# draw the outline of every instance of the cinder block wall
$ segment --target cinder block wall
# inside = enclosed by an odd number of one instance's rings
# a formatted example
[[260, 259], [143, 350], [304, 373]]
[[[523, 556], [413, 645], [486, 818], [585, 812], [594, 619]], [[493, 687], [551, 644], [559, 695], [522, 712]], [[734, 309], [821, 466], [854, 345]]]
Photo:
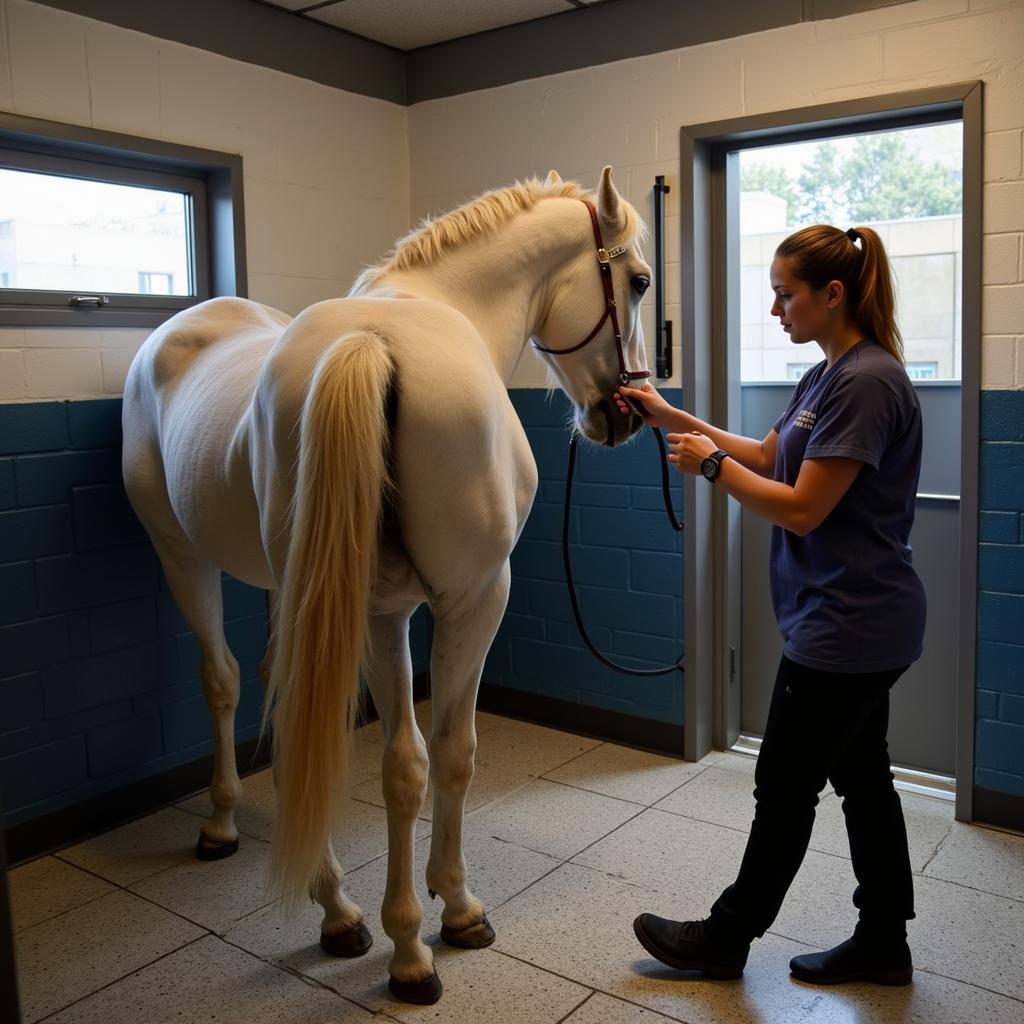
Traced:
[[[979, 78], [986, 82], [982, 421], [977, 784], [1024, 796], [1024, 725], [1020, 711], [1024, 657], [1024, 572], [1019, 566], [1024, 497], [1018, 485], [1024, 440], [1024, 310], [1022, 132], [1024, 128], [1024, 15], [1019, 0], [923, 0], [825, 22], [808, 23], [402, 108], [18, 0], [0, 0], [8, 45], [0, 50], [0, 109], [243, 154], [250, 296], [290, 312], [345, 290], [359, 265], [376, 259], [420, 215], [449, 208], [494, 185], [552, 168], [592, 186], [604, 162], [614, 163], [619, 188], [650, 219], [653, 175], [676, 182], [679, 125]], [[145, 331], [0, 330], [0, 402], [24, 405], [64, 401], [66, 436], [50, 437], [26, 410], [0, 446], [0, 504], [21, 540], [3, 551], [0, 597], [0, 693], [5, 698], [0, 737], [0, 786], [8, 790], [15, 757], [58, 740], [38, 684], [44, 669], [86, 657], [124, 658], [152, 620], [132, 602], [161, 604], [160, 592], [99, 601], [93, 650], [83, 656], [82, 607], [22, 620], [25, 587], [35, 587], [38, 560], [99, 556], [65, 550], [75, 511], [97, 531], [96, 505], [108, 499], [114, 509], [112, 442], [78, 448], [69, 427], [81, 402], [120, 395], [127, 366]], [[549, 579], [553, 519], [565, 436], [539, 400], [547, 378], [535, 356], [526, 352], [514, 380], [515, 396], [542, 466], [543, 489], [516, 566], [512, 605], [489, 667], [498, 683], [671, 722], [681, 720], [682, 682], [666, 698], [637, 703], [637, 686], [602, 682], [593, 663], [582, 669], [559, 585]], [[682, 574], [673, 551], [638, 551], [629, 554], [629, 586], [621, 587], [622, 557], [603, 532], [577, 560], [580, 581], [618, 579], [596, 605], [628, 607], [638, 577], [661, 580], [654, 595], [667, 596]], [[56, 499], [18, 508], [18, 459], [60, 455], [76, 467]], [[624, 484], [585, 478], [579, 514], [606, 528]], [[667, 203], [668, 316], [679, 324], [677, 189]], [[652, 655], [664, 624], [655, 617], [637, 645], [595, 620], [596, 640], [628, 654]], [[16, 630], [27, 623], [43, 665], [8, 659]], [[55, 787], [43, 800], [74, 803], [84, 789]], [[112, 720], [80, 728], [76, 750], [88, 749], [88, 730], [119, 726]], [[631, 508], [637, 513], [645, 484], [630, 487]], [[577, 669], [591, 675], [567, 687], [565, 671]], [[159, 715], [170, 719], [177, 682]], [[142, 721], [153, 722], [152, 708], [138, 701]], [[120, 694], [106, 703], [127, 708]], [[649, 305], [644, 330], [653, 335]]]
[[[646, 669], [673, 665], [683, 651], [683, 564], [681, 535], [670, 528], [664, 508], [659, 461], [651, 433], [645, 430], [630, 446], [612, 451], [585, 444], [578, 451], [570, 529], [573, 572], [582, 612], [591, 639], [604, 655], [628, 667]], [[537, 460], [540, 480], [537, 499], [513, 556], [510, 605], [486, 664], [483, 680], [492, 685], [674, 725], [683, 723], [683, 687], [680, 673], [628, 681], [599, 663], [585, 647], [574, 622], [564, 576], [561, 542], [567, 459], [569, 402], [562, 393], [520, 388], [511, 394]], [[678, 475], [673, 470], [671, 484], [675, 515], [682, 515], [682, 492]], [[669, 400], [680, 401], [679, 391], [668, 391]]]
[[[4, 705], [0, 752], [7, 823], [17, 823], [203, 755], [209, 751], [209, 726], [199, 679], [199, 646], [174, 606], [151, 547], [127, 502], [120, 476], [120, 400], [0, 405], [0, 607], [0, 689]], [[238, 725], [239, 740], [253, 738], [258, 730], [261, 691], [258, 671], [266, 640], [266, 594], [225, 580], [226, 630], [243, 675]]]
[[[977, 676], [976, 785], [998, 792], [1024, 796], [1024, 592], [1024, 389], [987, 390], [981, 398], [981, 509], [979, 529], [979, 618]], [[1024, 339], [1018, 339], [1018, 356], [1024, 365]], [[1024, 321], [1024, 307], [1018, 315]]]

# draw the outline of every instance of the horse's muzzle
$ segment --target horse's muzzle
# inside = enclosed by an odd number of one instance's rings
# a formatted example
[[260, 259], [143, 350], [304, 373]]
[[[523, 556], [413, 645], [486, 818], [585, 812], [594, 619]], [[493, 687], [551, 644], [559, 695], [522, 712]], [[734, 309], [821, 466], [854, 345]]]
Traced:
[[620, 412], [616, 404], [609, 399], [603, 399], [588, 406], [577, 415], [577, 430], [593, 442], [610, 447], [615, 447], [626, 442], [643, 427], [643, 421], [634, 413], [624, 414]]

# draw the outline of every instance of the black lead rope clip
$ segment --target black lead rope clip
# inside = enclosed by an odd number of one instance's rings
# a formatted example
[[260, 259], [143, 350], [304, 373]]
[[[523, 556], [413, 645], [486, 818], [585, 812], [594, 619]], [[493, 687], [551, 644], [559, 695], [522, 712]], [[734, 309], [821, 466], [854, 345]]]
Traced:
[[[616, 672], [628, 675], [646, 677], [666, 675], [676, 671], [684, 672], [684, 658], [683, 654], [673, 665], [664, 668], [640, 670], [618, 665], [601, 654], [590, 639], [584, 626], [572, 574], [569, 544], [569, 531], [573, 480], [579, 437], [578, 431], [573, 430], [570, 437], [563, 518], [562, 543], [563, 562], [573, 614], [580, 635], [588, 649], [602, 664]], [[660, 429], [652, 427], [661, 457], [662, 486], [666, 512], [671, 526], [677, 533], [684, 529], [683, 522], [676, 519], [671, 499], [667, 458], [664, 441]]]

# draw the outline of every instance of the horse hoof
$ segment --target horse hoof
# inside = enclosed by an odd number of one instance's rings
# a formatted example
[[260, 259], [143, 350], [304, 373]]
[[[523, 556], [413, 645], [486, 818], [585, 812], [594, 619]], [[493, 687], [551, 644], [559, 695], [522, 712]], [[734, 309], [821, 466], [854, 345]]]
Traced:
[[496, 935], [486, 916], [480, 922], [458, 930], [450, 928], [446, 925], [442, 924], [440, 935], [443, 941], [451, 946], [467, 949], [477, 949], [489, 946], [495, 941]]
[[321, 947], [328, 953], [334, 956], [352, 958], [365, 954], [372, 946], [372, 936], [362, 921], [352, 929], [336, 933], [321, 933], [320, 940]]
[[219, 842], [208, 838], [201, 832], [196, 847], [196, 858], [205, 861], [215, 861], [227, 858], [234, 854], [239, 849], [239, 842], [237, 838], [228, 842]]
[[401, 981], [393, 977], [389, 977], [389, 989], [396, 998], [404, 1002], [421, 1005], [429, 1005], [437, 1002], [442, 994], [443, 988], [438, 975], [434, 973], [424, 981], [416, 982]]

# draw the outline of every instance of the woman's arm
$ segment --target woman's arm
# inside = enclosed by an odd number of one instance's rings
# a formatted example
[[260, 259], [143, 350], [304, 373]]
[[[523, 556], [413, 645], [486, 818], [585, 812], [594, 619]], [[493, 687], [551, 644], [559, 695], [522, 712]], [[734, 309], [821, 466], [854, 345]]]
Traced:
[[[864, 465], [854, 458], [804, 459], [794, 486], [763, 478], [732, 459], [723, 460], [715, 486], [722, 487], [748, 510], [800, 536], [805, 536], [820, 525], [831, 512], [850, 487]], [[669, 435], [670, 460], [682, 471], [700, 474], [700, 463], [714, 450], [715, 442], [713, 437], [691, 433]]]
[[774, 429], [761, 441], [722, 430], [670, 405], [650, 384], [639, 389], [621, 386], [614, 396], [622, 413], [630, 411], [622, 396], [627, 397], [644, 410], [643, 420], [646, 424], [679, 433], [698, 431], [711, 439], [717, 447], [725, 451], [745, 467], [762, 476], [771, 476], [774, 470], [777, 436]]

